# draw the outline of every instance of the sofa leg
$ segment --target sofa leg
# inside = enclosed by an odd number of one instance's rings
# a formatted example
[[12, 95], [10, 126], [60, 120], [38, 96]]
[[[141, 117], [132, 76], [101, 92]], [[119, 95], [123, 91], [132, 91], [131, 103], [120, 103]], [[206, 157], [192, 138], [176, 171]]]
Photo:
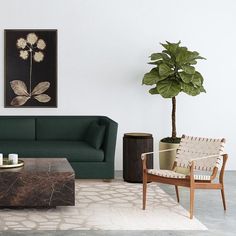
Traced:
[[108, 183], [112, 182], [112, 179], [103, 179], [103, 182], [108, 182]]

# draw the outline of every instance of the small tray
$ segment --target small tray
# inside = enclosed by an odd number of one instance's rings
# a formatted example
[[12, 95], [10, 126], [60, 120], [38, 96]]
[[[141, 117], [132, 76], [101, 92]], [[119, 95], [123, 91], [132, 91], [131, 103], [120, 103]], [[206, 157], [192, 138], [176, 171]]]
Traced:
[[3, 159], [3, 165], [0, 165], [0, 169], [2, 169], [15, 168], [24, 166], [24, 161], [23, 160], [19, 160], [18, 158], [18, 164], [4, 164], [5, 161], [5, 163], [9, 160], [7, 159]]

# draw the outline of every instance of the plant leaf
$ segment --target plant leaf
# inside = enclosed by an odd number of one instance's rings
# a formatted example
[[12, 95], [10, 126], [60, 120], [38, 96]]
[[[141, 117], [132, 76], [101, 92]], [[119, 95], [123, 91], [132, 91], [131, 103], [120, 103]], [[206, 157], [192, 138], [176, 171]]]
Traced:
[[167, 50], [163, 50], [162, 53], [162, 57], [163, 61], [159, 60], [161, 62], [166, 64], [170, 67], [173, 68], [175, 64], [175, 63], [173, 59], [169, 54], [164, 52], [165, 51]]
[[161, 65], [159, 64], [164, 63], [166, 64], [172, 68], [174, 65], [174, 63], [171, 58], [168, 54], [164, 52], [164, 51], [163, 49], [162, 53], [153, 53], [150, 57], [153, 62], [149, 63], [150, 64]]
[[194, 59], [202, 59], [206, 60], [207, 59], [201, 56], [198, 56]]
[[182, 48], [179, 48], [176, 54], [176, 61], [179, 65], [183, 65], [187, 63], [187, 61], [188, 63], [190, 59], [188, 58], [191, 58], [191, 52], [186, 49], [181, 47]]
[[11, 105], [14, 106], [20, 106], [24, 105], [27, 101], [27, 100], [31, 98], [28, 96], [17, 96], [11, 101]]
[[168, 56], [168, 54], [163, 52], [164, 51], [164, 49], [161, 54], [162, 54], [162, 59], [167, 61], [171, 60], [170, 56]]
[[10, 85], [16, 95], [25, 96], [29, 96], [29, 94], [28, 94], [26, 85], [23, 81], [19, 80], [14, 80], [10, 82]]
[[178, 49], [181, 42], [180, 40], [178, 43], [171, 43], [167, 41], [166, 40], [167, 44], [162, 44], [161, 42], [161, 44], [169, 53], [167, 54], [171, 53], [169, 54], [175, 54], [177, 49]]
[[159, 70], [159, 75], [162, 77], [166, 78], [170, 75], [174, 73], [174, 72], [167, 64], [163, 63], [161, 65], [160, 63]]
[[157, 85], [157, 89], [161, 96], [165, 98], [171, 98], [177, 95], [181, 90], [181, 86], [176, 80], [170, 79], [165, 79], [167, 80], [160, 81]]
[[182, 79], [184, 83], [190, 83], [192, 80], [194, 76], [195, 75], [191, 75], [184, 72], [179, 72], [179, 75], [181, 79]]
[[189, 61], [190, 66], [191, 65], [193, 65], [197, 64], [197, 61], [196, 60], [193, 60]]
[[193, 78], [191, 82], [195, 85], [198, 86], [202, 86], [203, 80], [203, 79], [200, 73], [195, 73], [193, 76]]
[[155, 87], [149, 90], [150, 95], [151, 94], [154, 95], [155, 94], [159, 94], [158, 89], [157, 91], [157, 87]]
[[202, 86], [200, 86], [199, 90], [200, 88], [200, 92], [202, 92], [206, 93], [206, 91], [204, 87]]
[[38, 84], [36, 86], [33, 90], [32, 93], [32, 95], [39, 95], [46, 91], [50, 86], [50, 83], [46, 81], [45, 82], [41, 82]]
[[204, 80], [201, 74], [197, 71], [195, 71], [194, 77], [199, 78], [201, 82], [200, 85], [202, 85]]
[[184, 83], [180, 84], [182, 85], [182, 91], [188, 94], [188, 95], [195, 96], [199, 94], [200, 94], [201, 91], [199, 87], [193, 87], [195, 86], [191, 83], [189, 84]]
[[195, 59], [198, 57], [199, 53], [195, 51], [194, 52], [186, 50], [188, 49], [186, 48], [180, 47], [178, 51], [177, 52], [176, 59], [177, 63], [181, 64], [179, 65], [192, 64], [196, 64]]
[[177, 56], [176, 61], [180, 63], [181, 65], [188, 64], [197, 64], [197, 59], [206, 59], [206, 58], [199, 56], [199, 53], [195, 51], [191, 52], [193, 51], [181, 51], [183, 52], [179, 52], [179, 54]]
[[192, 53], [192, 59], [195, 59], [193, 60], [197, 59], [201, 59], [206, 60], [206, 58], [205, 57], [201, 57], [198, 52], [194, 51]]
[[153, 68], [150, 72], [145, 74], [143, 78], [142, 84], [149, 85], [153, 85], [157, 83], [157, 82], [162, 80], [166, 78], [164, 78], [160, 77], [160, 76], [157, 69], [155, 68]]
[[181, 67], [185, 73], [186, 72], [188, 74], [194, 74], [195, 72], [195, 68], [192, 66], [186, 65], [182, 65]]
[[162, 53], [155, 53], [151, 54], [150, 58], [152, 59], [150, 60], [158, 60], [162, 59]]
[[148, 62], [148, 64], [155, 65], [159, 65], [164, 62], [161, 60], [157, 60], [159, 61]]
[[42, 103], [46, 103], [50, 101], [51, 99], [51, 97], [46, 94], [41, 94], [33, 97], [35, 98], [35, 99]]

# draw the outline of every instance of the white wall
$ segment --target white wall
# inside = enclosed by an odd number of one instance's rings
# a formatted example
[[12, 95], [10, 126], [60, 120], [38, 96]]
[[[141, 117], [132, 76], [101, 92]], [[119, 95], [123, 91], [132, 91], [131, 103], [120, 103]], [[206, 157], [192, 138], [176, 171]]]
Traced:
[[[116, 169], [122, 169], [122, 139], [123, 133], [133, 131], [153, 132], [156, 144], [161, 137], [170, 136], [170, 118], [171, 102], [160, 97], [148, 95], [148, 87], [141, 86], [142, 75], [151, 68], [147, 64], [150, 53], [161, 50], [159, 43], [168, 40], [174, 42], [179, 40], [190, 49], [199, 51], [207, 60], [199, 63], [198, 68], [204, 76], [207, 93], [196, 97], [181, 95], [177, 97], [177, 126], [179, 135], [183, 133], [194, 135], [216, 137], [225, 137], [228, 141], [227, 149], [230, 156], [227, 169], [236, 169], [236, 130], [235, 126], [236, 118], [235, 94], [236, 80], [235, 72], [236, 38], [235, 28], [236, 16], [236, 1], [232, 0], [177, 0], [49, 0], [9, 0], [0, 2], [0, 94], [0, 115], [108, 115], [119, 123], [119, 128], [116, 155]], [[4, 84], [3, 29], [11, 29], [43, 28], [54, 28], [58, 29], [59, 44], [58, 49], [59, 58], [58, 65], [59, 79], [58, 109], [52, 109], [33, 108], [22, 109], [3, 108]]]

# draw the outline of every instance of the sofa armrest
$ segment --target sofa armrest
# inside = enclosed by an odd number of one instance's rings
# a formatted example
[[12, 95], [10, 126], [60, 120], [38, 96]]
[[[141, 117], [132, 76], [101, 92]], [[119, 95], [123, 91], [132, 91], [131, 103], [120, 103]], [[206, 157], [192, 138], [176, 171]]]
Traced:
[[117, 135], [118, 123], [107, 117], [101, 117], [99, 121], [100, 124], [106, 126], [106, 129], [104, 139], [102, 146], [102, 148], [104, 151], [105, 156], [104, 161], [106, 162], [110, 162], [114, 163], [115, 152]]

